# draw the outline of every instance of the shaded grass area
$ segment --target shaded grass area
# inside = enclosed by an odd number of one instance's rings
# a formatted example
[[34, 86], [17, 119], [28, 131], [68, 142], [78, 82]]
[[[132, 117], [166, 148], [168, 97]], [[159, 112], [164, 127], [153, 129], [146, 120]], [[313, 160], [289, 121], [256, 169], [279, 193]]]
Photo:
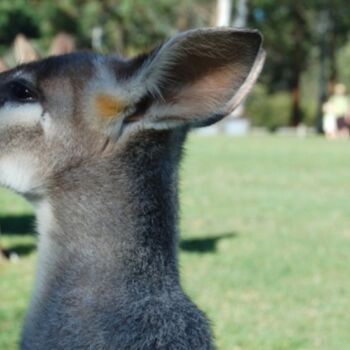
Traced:
[[12, 235], [17, 234], [25, 235], [26, 234], [33, 234], [34, 221], [34, 216], [30, 214], [25, 215], [21, 214], [17, 214], [19, 215], [8, 215], [0, 217], [0, 227], [2, 231]]
[[[350, 200], [350, 167], [348, 159], [350, 143], [343, 141], [331, 142], [316, 138], [304, 139], [269, 137], [255, 137], [236, 139], [225, 137], [207, 137], [191, 136], [181, 172], [181, 225], [180, 260], [182, 281], [186, 291], [208, 315], [212, 322], [219, 350], [348, 350], [350, 342]], [[0, 224], [2, 231], [1, 244], [22, 256], [18, 263], [0, 263], [0, 349], [15, 350], [24, 311], [27, 306], [35, 265], [35, 237], [30, 234], [34, 226], [29, 205], [6, 191], [0, 191]]]
[[219, 234], [212, 236], [200, 238], [182, 239], [180, 242], [180, 248], [184, 251], [190, 252], [205, 253], [216, 253], [218, 244], [221, 240], [225, 239], [229, 239], [233, 238], [238, 235], [234, 233], [225, 233], [223, 234]]

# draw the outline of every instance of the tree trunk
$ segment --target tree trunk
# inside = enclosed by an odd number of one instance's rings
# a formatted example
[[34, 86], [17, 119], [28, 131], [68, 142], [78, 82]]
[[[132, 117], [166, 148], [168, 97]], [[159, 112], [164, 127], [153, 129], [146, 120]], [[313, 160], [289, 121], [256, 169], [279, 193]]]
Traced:
[[[328, 97], [329, 92], [331, 92], [332, 87], [327, 85], [327, 81], [329, 81], [329, 77], [327, 67], [327, 59], [331, 56], [329, 47], [334, 43], [335, 46], [335, 42], [331, 44], [330, 42], [328, 32], [329, 34], [330, 18], [329, 13], [327, 9], [323, 9], [319, 15], [319, 21], [320, 25], [319, 30], [319, 67], [320, 65], [319, 74], [319, 89], [318, 104], [316, 114], [315, 123], [316, 129], [319, 134], [323, 133], [323, 106], [326, 101]], [[335, 69], [333, 72], [333, 79], [337, 79], [336, 78], [337, 73]], [[334, 50], [334, 64], [336, 69], [335, 52]], [[330, 60], [332, 61], [332, 57]]]
[[232, 0], [217, 0], [217, 21], [216, 25], [219, 26], [229, 26], [231, 21]]
[[329, 79], [328, 94], [331, 94], [330, 95], [334, 93], [334, 87], [336, 84], [338, 80], [338, 73], [336, 57], [336, 34], [333, 30], [331, 34], [332, 36], [331, 40], [329, 40], [329, 52], [330, 72]]
[[291, 101], [291, 105], [290, 126], [297, 127], [302, 121], [302, 116], [300, 104], [300, 88], [301, 74], [303, 70], [303, 65], [305, 61], [305, 51], [302, 45], [305, 33], [307, 33], [306, 27], [306, 23], [304, 17], [303, 11], [296, 3], [292, 9], [292, 13], [295, 19], [293, 23], [294, 23], [293, 37], [294, 42], [294, 46], [292, 51], [293, 63], [293, 71], [290, 83]]
[[301, 123], [302, 119], [300, 104], [300, 78], [301, 74], [299, 70], [295, 68], [294, 73], [294, 75], [292, 80], [291, 89], [291, 97], [292, 101], [291, 112], [290, 125], [294, 127], [298, 126]]

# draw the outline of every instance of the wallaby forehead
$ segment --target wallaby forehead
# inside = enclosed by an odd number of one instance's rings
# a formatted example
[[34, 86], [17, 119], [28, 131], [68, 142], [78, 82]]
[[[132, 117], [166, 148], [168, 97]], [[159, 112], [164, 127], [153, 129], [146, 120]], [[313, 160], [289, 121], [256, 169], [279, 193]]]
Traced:
[[75, 53], [77, 54], [72, 54], [50, 57], [43, 60], [31, 63], [23, 66], [19, 66], [14, 72], [13, 75], [22, 76], [30, 76], [33, 80], [35, 82], [39, 83], [44, 80], [53, 80], [59, 78], [68, 78], [71, 80], [89, 79], [93, 76], [95, 69], [96, 62], [101, 59], [99, 56], [91, 53]]
[[106, 58], [100, 55], [89, 53], [74, 53], [60, 56], [54, 56], [38, 61], [33, 62], [23, 65], [21, 65], [13, 69], [0, 74], [0, 84], [2, 84], [17, 78], [23, 78], [39, 84], [42, 80], [53, 80], [59, 78], [68, 78], [73, 81], [85, 80], [90, 79], [95, 75], [99, 67], [107, 67], [106, 62]]
[[67, 90], [63, 89], [60, 93], [73, 93], [73, 91], [83, 91], [88, 93], [88, 97], [92, 97], [90, 92], [111, 92], [118, 95], [123, 96], [130, 94], [130, 84], [127, 83], [140, 66], [140, 61], [145, 60], [141, 56], [130, 60], [115, 56], [105, 56], [88, 52], [80, 52], [71, 54], [50, 57], [42, 60], [19, 66], [9, 71], [0, 74], [0, 86], [17, 79], [23, 79], [32, 83], [43, 91], [48, 93], [53, 92], [57, 93], [57, 87], [60, 90], [66, 86]]

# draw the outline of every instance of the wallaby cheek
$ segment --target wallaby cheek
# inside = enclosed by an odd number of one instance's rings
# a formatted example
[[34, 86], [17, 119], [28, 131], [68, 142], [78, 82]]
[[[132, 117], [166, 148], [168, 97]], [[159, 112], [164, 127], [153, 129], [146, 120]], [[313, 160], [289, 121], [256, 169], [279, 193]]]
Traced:
[[45, 159], [45, 148], [43, 144], [43, 135], [39, 128], [25, 128], [14, 127], [0, 132], [0, 186], [4, 186], [23, 194], [30, 192], [42, 186], [43, 178], [42, 172], [41, 159]]

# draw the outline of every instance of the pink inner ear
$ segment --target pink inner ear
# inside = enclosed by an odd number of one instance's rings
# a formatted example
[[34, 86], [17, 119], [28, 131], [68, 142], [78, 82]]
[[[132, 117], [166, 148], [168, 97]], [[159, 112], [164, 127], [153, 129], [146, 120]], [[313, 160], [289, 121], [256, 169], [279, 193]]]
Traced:
[[173, 97], [168, 100], [175, 108], [179, 108], [180, 117], [192, 117], [197, 115], [206, 116], [212, 113], [216, 113], [223, 109], [224, 105], [232, 98], [242, 84], [247, 73], [245, 67], [237, 64], [234, 66], [228, 65], [214, 70], [203, 76], [193, 83], [184, 87]]

